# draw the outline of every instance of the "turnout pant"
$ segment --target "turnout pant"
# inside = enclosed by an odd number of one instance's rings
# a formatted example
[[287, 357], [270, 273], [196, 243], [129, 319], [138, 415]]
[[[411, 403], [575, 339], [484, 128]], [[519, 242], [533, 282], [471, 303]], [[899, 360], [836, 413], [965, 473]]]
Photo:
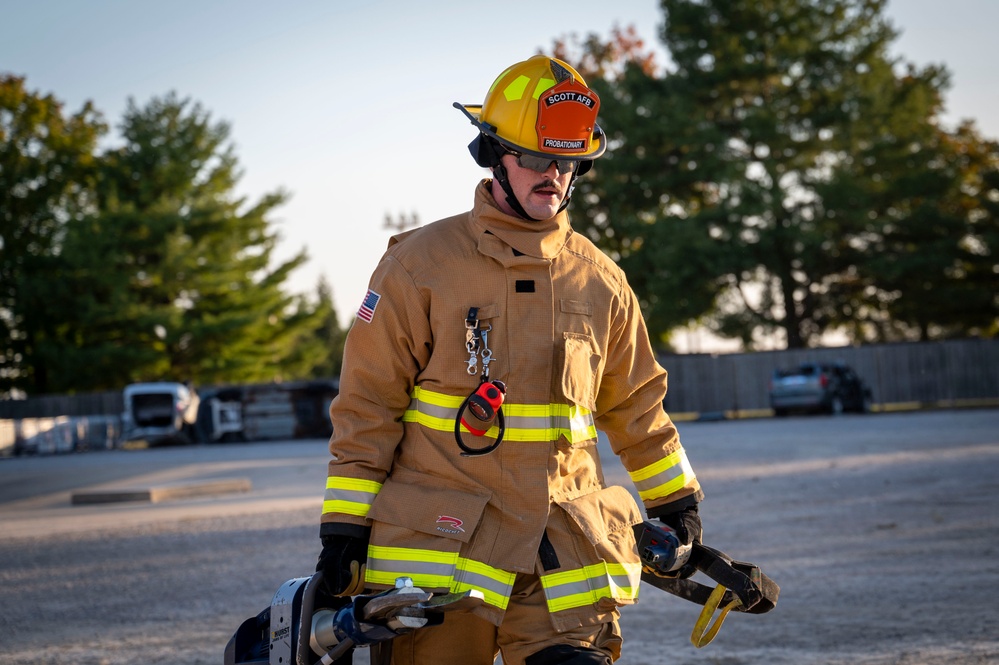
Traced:
[[606, 623], [580, 627], [559, 633], [555, 630], [550, 618], [542, 585], [537, 575], [518, 574], [502, 625], [498, 627], [482, 618], [466, 612], [448, 614], [441, 625], [416, 630], [391, 641], [391, 665], [493, 665], [496, 654], [501, 653], [504, 665], [608, 665], [620, 656], [621, 640], [617, 611], [610, 612]]

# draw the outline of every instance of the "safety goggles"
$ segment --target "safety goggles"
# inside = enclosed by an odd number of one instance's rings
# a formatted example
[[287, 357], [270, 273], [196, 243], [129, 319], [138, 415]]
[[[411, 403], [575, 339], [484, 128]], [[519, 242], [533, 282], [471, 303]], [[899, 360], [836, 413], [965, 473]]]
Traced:
[[539, 157], [522, 153], [506, 148], [506, 152], [514, 156], [519, 166], [540, 173], [545, 173], [553, 162], [555, 163], [559, 173], [562, 174], [574, 171], [578, 161], [566, 159], [555, 159], [548, 157]]

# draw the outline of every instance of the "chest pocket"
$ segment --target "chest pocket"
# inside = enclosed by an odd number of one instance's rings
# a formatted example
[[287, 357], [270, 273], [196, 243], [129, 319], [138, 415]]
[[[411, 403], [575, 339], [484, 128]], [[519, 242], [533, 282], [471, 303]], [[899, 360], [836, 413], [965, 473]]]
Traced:
[[602, 359], [594, 339], [589, 334], [570, 332], [564, 332], [564, 361], [561, 385], [564, 396], [573, 403], [594, 411], [597, 388], [597, 380]]
[[498, 304], [491, 304], [478, 307], [477, 317], [480, 322], [491, 324], [492, 320], [498, 318], [500, 314], [500, 308]]

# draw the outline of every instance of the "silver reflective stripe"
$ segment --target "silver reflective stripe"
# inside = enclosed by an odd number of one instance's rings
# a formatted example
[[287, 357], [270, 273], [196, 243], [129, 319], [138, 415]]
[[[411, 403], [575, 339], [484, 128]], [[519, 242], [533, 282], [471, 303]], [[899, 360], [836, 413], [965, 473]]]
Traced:
[[356, 516], [366, 516], [374, 500], [383, 485], [376, 481], [348, 477], [330, 476], [327, 480], [322, 510], [323, 514], [341, 513]]
[[458, 568], [455, 575], [455, 580], [462, 591], [465, 585], [508, 599], [512, 590], [515, 574], [498, 569], [464, 558], [460, 558]]
[[642, 500], [648, 500], [666, 496], [683, 488], [694, 479], [695, 475], [684, 450], [680, 449], [653, 464], [638, 470], [629, 474], [637, 489]]
[[641, 564], [599, 563], [580, 569], [559, 572], [542, 576], [542, 582], [545, 592], [549, 611], [555, 612], [592, 605], [603, 598], [611, 598], [617, 600], [634, 600], [637, 596], [640, 582]]
[[440, 552], [434, 550], [393, 547], [370, 546], [368, 550], [368, 562], [365, 577], [366, 582], [391, 585], [399, 575], [410, 577], [415, 586], [430, 588], [447, 588], [453, 592], [461, 592], [471, 589], [481, 591], [484, 602], [502, 609], [507, 607], [514, 580], [516, 575], [461, 556], [456, 553]]
[[[502, 406], [506, 427], [505, 440], [529, 442], [538, 441], [554, 441], [563, 436], [572, 443], [577, 443], [597, 437], [592, 413], [585, 408], [561, 404], [547, 404], [539, 405], [506, 403]], [[416, 423], [437, 431], [453, 431], [455, 421], [464, 398], [427, 390], [417, 386], [413, 391], [410, 405], [403, 417], [404, 422]], [[494, 426], [484, 436], [495, 438], [498, 434], [498, 428]]]
[[[527, 430], [547, 430], [550, 424], [555, 425], [555, 419], [544, 416], [525, 416], [515, 415], [517, 405], [504, 406], [504, 413], [506, 420], [507, 428]], [[566, 426], [569, 424], [566, 419]]]
[[[610, 578], [615, 586], [615, 597], [621, 597], [636, 598], [640, 582], [641, 570], [640, 566], [636, 566], [619, 574], [612, 574]], [[618, 593], [623, 594], [619, 596]]]
[[453, 408], [445, 406], [434, 404], [416, 399], [412, 399], [409, 409], [411, 411], [416, 411], [429, 417], [453, 422], [457, 415], [459, 406]]
[[555, 600], [578, 594], [585, 594], [589, 595], [591, 590], [589, 578], [577, 581], [564, 583], [548, 588], [546, 594], [549, 600]]
[[414, 577], [419, 576], [433, 576], [453, 579], [454, 563], [422, 561], [408, 559], [403, 561], [401, 560], [385, 559], [369, 556], [367, 563], [368, 571], [373, 573], [382, 572], [390, 572], [394, 575], [402, 571]]
[[374, 495], [370, 492], [358, 490], [351, 490], [327, 488], [324, 497], [324, 501], [341, 501], [357, 503], [365, 503], [369, 504], [373, 501]]

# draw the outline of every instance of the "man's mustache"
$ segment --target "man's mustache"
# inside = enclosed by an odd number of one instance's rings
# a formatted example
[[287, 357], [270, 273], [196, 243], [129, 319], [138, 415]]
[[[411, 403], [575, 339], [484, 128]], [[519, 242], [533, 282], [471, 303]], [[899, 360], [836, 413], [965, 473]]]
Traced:
[[548, 180], [540, 183], [536, 185], [532, 188], [532, 192], [537, 192], [543, 189], [554, 189], [557, 193], [561, 195], [563, 193], [560, 186], [556, 181], [552, 180]]

